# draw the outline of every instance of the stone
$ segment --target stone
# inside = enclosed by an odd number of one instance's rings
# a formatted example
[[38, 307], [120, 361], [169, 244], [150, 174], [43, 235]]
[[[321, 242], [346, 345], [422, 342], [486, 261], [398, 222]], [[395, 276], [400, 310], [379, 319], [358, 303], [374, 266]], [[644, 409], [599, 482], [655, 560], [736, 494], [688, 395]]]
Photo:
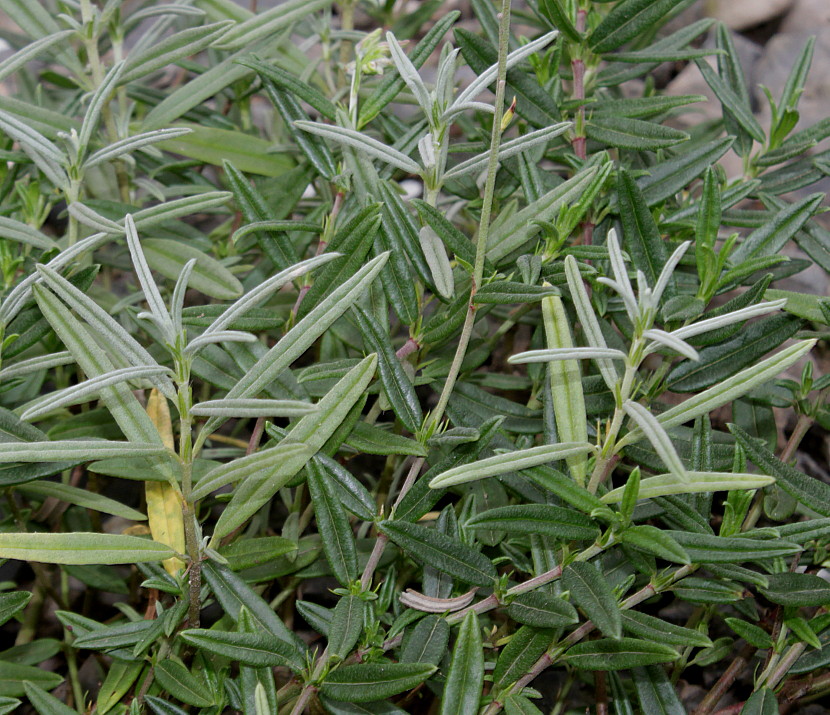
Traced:
[[711, 15], [724, 23], [733, 30], [743, 30], [751, 28], [781, 16], [790, 9], [795, 0], [716, 0], [713, 4]]
[[779, 29], [780, 33], [794, 33], [808, 35], [814, 34], [826, 28], [830, 28], [830, 2], [826, 0], [797, 0], [784, 19]]

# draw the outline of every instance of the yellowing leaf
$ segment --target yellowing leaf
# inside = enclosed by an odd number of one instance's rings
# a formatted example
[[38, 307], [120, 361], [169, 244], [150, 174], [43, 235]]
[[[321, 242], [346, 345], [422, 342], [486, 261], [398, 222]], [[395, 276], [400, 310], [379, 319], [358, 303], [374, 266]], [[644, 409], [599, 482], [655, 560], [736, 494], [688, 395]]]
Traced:
[[[149, 527], [154, 540], [169, 546], [179, 553], [185, 553], [185, 541], [183, 515], [180, 492], [170, 483], [158, 481], [146, 481], [145, 489]], [[155, 387], [148, 398], [147, 413], [160, 434], [164, 446], [174, 450], [174, 441], [171, 418], [166, 399]], [[176, 556], [163, 562], [165, 569], [172, 575], [184, 568], [184, 562]]]

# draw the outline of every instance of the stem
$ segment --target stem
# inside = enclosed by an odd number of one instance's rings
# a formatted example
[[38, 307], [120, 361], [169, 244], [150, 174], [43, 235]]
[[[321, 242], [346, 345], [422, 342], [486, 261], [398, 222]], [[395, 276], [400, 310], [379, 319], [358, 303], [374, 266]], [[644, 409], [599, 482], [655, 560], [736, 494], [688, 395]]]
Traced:
[[475, 321], [476, 307], [474, 301], [475, 294], [482, 282], [491, 218], [496, 177], [499, 167], [498, 153], [501, 141], [501, 125], [500, 120], [503, 112], [506, 81], [506, 58], [508, 50], [509, 31], [511, 8], [511, 0], [502, 0], [502, 9], [498, 16], [500, 21], [499, 28], [498, 75], [491, 139], [479, 231], [476, 240], [476, 251], [473, 276], [467, 313], [455, 355], [449, 373], [432, 418], [433, 426], [437, 426], [442, 418], [460, 371], [469, 343]]
[[317, 689], [310, 686], [306, 686], [302, 690], [291, 711], [291, 715], [301, 715], [304, 711], [309, 700], [316, 690]]
[[[577, 157], [583, 160], [587, 159], [586, 139], [584, 135], [585, 115], [584, 103], [578, 108], [575, 129], [576, 135], [573, 140], [572, 144]], [[585, 87], [584, 83], [585, 73], [585, 62], [579, 55], [572, 60], [573, 84], [573, 96], [575, 100], [585, 100]], [[575, 29], [581, 35], [585, 30], [587, 11], [583, 9], [577, 10]]]
[[710, 690], [696, 710], [694, 715], [708, 715], [713, 712], [718, 703], [730, 688], [736, 679], [743, 671], [758, 648], [748, 644], [741, 651], [739, 655], [733, 660], [715, 684]]

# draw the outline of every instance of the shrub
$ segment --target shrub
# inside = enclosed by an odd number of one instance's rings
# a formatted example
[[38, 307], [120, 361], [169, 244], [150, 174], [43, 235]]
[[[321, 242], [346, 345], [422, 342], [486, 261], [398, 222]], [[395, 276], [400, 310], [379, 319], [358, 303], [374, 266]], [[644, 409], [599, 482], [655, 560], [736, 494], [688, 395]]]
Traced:
[[[354, 31], [354, 0], [291, 0], [257, 15], [227, 0], [177, 4], [1, 0], [22, 34], [6, 34], [17, 51], [0, 64], [0, 78], [13, 77], [15, 96], [0, 96], [0, 265], [3, 274], [0, 557], [6, 559], [0, 615], [13, 646], [0, 654], [0, 711], [32, 706], [38, 713], [303, 713], [532, 713], [547, 710], [684, 713], [676, 684], [680, 677], [709, 689], [696, 712], [711, 713], [728, 691], [746, 714], [777, 712], [828, 690], [830, 585], [819, 576], [830, 533], [830, 486], [792, 465], [801, 441], [813, 424], [826, 425], [829, 382], [804, 361], [826, 337], [830, 308], [824, 298], [775, 288], [775, 283], [814, 264], [830, 271], [830, 235], [817, 219], [824, 196], [808, 190], [827, 173], [827, 157], [809, 150], [830, 134], [830, 120], [794, 132], [813, 43], [796, 60], [782, 97], [770, 97], [771, 125], [758, 124], [729, 32], [708, 19], [667, 34], [662, 25], [691, 3], [668, 0], [539, 0], [512, 18], [510, 3], [472, 2], [480, 31], [470, 32], [436, 1], [397, 11], [395, 2], [362, 4], [380, 33]], [[659, 63], [695, 63], [723, 107], [721, 118], [677, 130], [671, 120], [704, 98], [660, 95], [649, 75]], [[784, 409], [795, 423], [781, 452], [773, 408]], [[742, 174], [729, 178], [717, 162], [730, 151], [742, 159]], [[694, 44], [711, 30], [716, 49]], [[786, 257], [793, 240], [807, 257]]]

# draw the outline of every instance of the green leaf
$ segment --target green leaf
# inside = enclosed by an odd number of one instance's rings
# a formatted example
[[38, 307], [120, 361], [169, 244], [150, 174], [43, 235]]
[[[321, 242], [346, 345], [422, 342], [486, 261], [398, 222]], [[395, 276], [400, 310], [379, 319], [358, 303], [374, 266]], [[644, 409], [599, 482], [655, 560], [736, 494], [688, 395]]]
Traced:
[[752, 462], [764, 473], [775, 479], [777, 486], [798, 501], [822, 516], [830, 517], [830, 486], [818, 479], [810, 477], [791, 466], [780, 461], [762, 444], [736, 425], [732, 424], [728, 427], [735, 436], [738, 443], [744, 450], [748, 459]]
[[15, 72], [37, 56], [54, 45], [65, 42], [73, 34], [73, 30], [64, 30], [62, 31], [55, 31], [28, 44], [13, 54], [5, 58], [0, 64], [0, 81]]
[[187, 711], [159, 697], [148, 695], [145, 699], [152, 709], [153, 713], [156, 715], [188, 715]]
[[493, 680], [495, 685], [503, 688], [515, 682], [528, 673], [533, 665], [545, 652], [552, 642], [552, 631], [537, 629], [527, 626], [522, 626], [513, 634], [508, 643], [500, 654], [493, 673]]
[[56, 245], [53, 240], [29, 225], [8, 217], [0, 216], [0, 233], [4, 239], [12, 240], [39, 248], [43, 250], [49, 250]]
[[191, 673], [178, 661], [167, 659], [157, 664], [154, 671], [155, 680], [171, 695], [184, 703], [197, 707], [210, 707], [214, 702], [205, 695], [207, 688], [205, 683]]
[[266, 62], [255, 56], [250, 56], [236, 61], [237, 63], [253, 70], [258, 74], [263, 82], [268, 81], [280, 88], [289, 91], [318, 111], [322, 116], [332, 121], [336, 121], [337, 109], [323, 94], [313, 87], [275, 64]]
[[359, 400], [375, 373], [377, 360], [374, 354], [364, 359], [336, 384], [318, 404], [318, 411], [301, 419], [293, 428], [286, 439], [286, 443], [302, 443], [309, 451], [281, 465], [275, 475], [258, 473], [244, 481], [236, 491], [217, 522], [212, 539], [213, 544], [242, 524], [266, 503], [301, 469], [312, 455], [320, 449], [344, 420], [355, 403]]
[[134, 536], [91, 533], [75, 532], [71, 533], [0, 533], [0, 558], [5, 558], [46, 563], [75, 564], [114, 564], [161, 561], [177, 555], [174, 550], [158, 542]]
[[594, 52], [600, 54], [609, 52], [621, 46], [646, 31], [651, 30], [660, 25], [660, 20], [676, 6], [676, 0], [624, 0], [614, 6], [611, 12], [607, 14], [591, 34], [588, 41], [591, 48]]
[[509, 533], [532, 534], [542, 534], [564, 540], [574, 540], [595, 539], [599, 534], [599, 529], [590, 518], [574, 510], [545, 504], [521, 504], [494, 508], [475, 515], [466, 522], [466, 527], [474, 529], [493, 529], [505, 531]]
[[290, 0], [266, 11], [255, 14], [248, 19], [235, 25], [229, 32], [223, 36], [218, 44], [222, 49], [237, 49], [248, 46], [254, 42], [310, 17], [314, 13], [331, 5], [331, 0]]
[[746, 237], [730, 256], [730, 263], [735, 266], [753, 257], [776, 255], [798, 231], [803, 228], [805, 224], [818, 209], [824, 198], [824, 194], [812, 194], [794, 203], [785, 205], [772, 219]]
[[402, 645], [400, 660], [404, 662], [410, 662], [425, 663], [438, 666], [446, 653], [450, 635], [450, 627], [445, 619], [437, 615], [432, 614], [426, 616], [417, 622], [415, 626], [407, 632]]
[[435, 530], [421, 525], [400, 521], [383, 521], [378, 524], [378, 529], [414, 558], [423, 563], [467, 583], [480, 586], [491, 586], [497, 576], [494, 566], [486, 556], [457, 540]]
[[579, 618], [575, 608], [567, 601], [561, 598], [553, 596], [540, 590], [528, 592], [520, 595], [510, 602], [507, 612], [510, 617], [522, 624], [540, 628], [559, 628], [577, 623]]
[[115, 456], [124, 457], [171, 457], [171, 452], [163, 446], [154, 444], [119, 441], [95, 440], [84, 441], [78, 440], [68, 440], [64, 441], [53, 441], [18, 443], [0, 443], [0, 463], [9, 462], [40, 462], [47, 458], [51, 460], [78, 460], [89, 461]]
[[778, 701], [774, 692], [768, 688], [762, 688], [755, 692], [748, 698], [740, 712], [740, 715], [777, 715], [780, 711]]
[[[342, 660], [346, 658], [357, 643], [362, 633], [367, 609], [367, 603], [355, 595], [342, 596], [334, 609], [328, 629], [328, 646], [329, 656]], [[323, 543], [325, 548], [325, 535]]]
[[227, 32], [232, 23], [225, 21], [187, 29], [174, 34], [162, 40], [139, 52], [130, 53], [119, 83], [126, 84], [141, 79], [152, 73], [191, 55], [195, 54], [208, 47]]
[[[358, 128], [362, 128], [380, 114], [384, 107], [394, 100], [406, 86], [402, 77], [396, 73], [389, 73], [378, 86], [373, 93], [361, 103], [358, 124]], [[409, 60], [416, 69], [422, 66], [440, 43], [444, 35], [456, 22], [460, 16], [460, 12], [454, 10], [443, 15], [439, 19], [424, 36], [409, 55]]]
[[566, 181], [560, 184], [541, 197], [496, 226], [490, 234], [487, 250], [487, 258], [497, 264], [527, 244], [540, 230], [539, 222], [549, 222], [555, 220], [562, 208], [577, 199], [591, 183], [598, 170], [596, 166], [588, 166]]
[[32, 596], [31, 592], [20, 591], [0, 594], [0, 626], [25, 608]]
[[216, 260], [194, 247], [175, 240], [152, 238], [142, 240], [142, 245], [147, 261], [152, 268], [171, 280], [177, 279], [186, 263], [192, 259], [197, 260], [189, 281], [190, 287], [219, 300], [227, 300], [238, 298], [243, 292], [241, 283], [228, 269]]
[[144, 661], [127, 662], [113, 659], [109, 669], [96, 698], [96, 705], [97, 711], [104, 715], [115, 707], [131, 687], [145, 667]]
[[[588, 442], [587, 421], [579, 363], [575, 360], [562, 360], [548, 363], [548, 371], [552, 400], [558, 436], [564, 443], [584, 443]], [[574, 348], [569, 325], [569, 320], [560, 297], [550, 297], [542, 300], [543, 323], [547, 348], [553, 350]], [[572, 476], [578, 485], [584, 485], [586, 481], [587, 453], [576, 453], [565, 457]]]
[[[791, 345], [778, 353], [750, 367], [696, 395], [657, 416], [658, 422], [666, 429], [680, 425], [745, 395], [757, 386], [774, 377], [809, 352], [815, 344], [815, 340], [804, 340]], [[618, 447], [642, 438], [642, 433], [636, 431], [631, 433], [618, 443]]]
[[278, 87], [272, 81], [262, 78], [267, 93], [272, 103], [277, 109], [291, 137], [315, 169], [325, 178], [333, 179], [337, 172], [337, 167], [333, 155], [324, 141], [298, 128], [297, 123], [309, 118], [295, 97], [287, 91]]
[[748, 101], [743, 101], [723, 79], [717, 75], [710, 65], [705, 60], [699, 59], [695, 61], [704, 79], [721, 103], [724, 113], [729, 115], [751, 138], [758, 142], [765, 142], [765, 135], [760, 125], [753, 115]]
[[773, 647], [773, 641], [769, 634], [762, 628], [756, 625], [737, 618], [727, 618], [723, 619], [729, 627], [740, 637], [756, 648], [767, 649]]
[[[322, 538], [323, 550], [335, 576], [342, 586], [346, 586], [358, 577], [358, 564], [353, 532], [346, 512], [333, 487], [329, 482], [327, 471], [311, 461], [306, 467], [308, 489], [313, 504], [319, 532]], [[343, 602], [343, 598], [338, 604]]]
[[778, 347], [795, 335], [801, 325], [801, 321], [784, 314], [753, 323], [741, 330], [735, 338], [720, 344], [705, 348], [699, 352], [699, 362], [682, 362], [673, 369], [667, 377], [667, 383], [672, 391], [680, 393], [696, 392], [720, 382], [733, 375], [746, 366], [755, 364], [765, 354]]
[[417, 663], [390, 663], [369, 663], [343, 666], [329, 673], [320, 688], [322, 694], [333, 699], [354, 703], [370, 702], [387, 698], [415, 687], [428, 678], [437, 669], [433, 665]]
[[554, 445], [545, 445], [501, 454], [469, 464], [462, 465], [446, 471], [433, 478], [429, 486], [434, 489], [444, 488], [491, 477], [506, 474], [558, 460], [568, 456], [593, 450], [593, 446], [588, 443], [561, 443]]
[[89, 490], [58, 482], [46, 481], [38, 481], [19, 486], [17, 490], [27, 495], [42, 499], [51, 497], [67, 503], [132, 520], [143, 521], [147, 519], [144, 514], [115, 500]]
[[639, 151], [653, 151], [671, 146], [688, 140], [689, 136], [686, 132], [651, 122], [624, 116], [604, 115], [594, 115], [591, 120], [587, 122], [585, 130], [588, 137], [593, 140], [614, 147]]
[[241, 171], [266, 176], [277, 177], [285, 173], [293, 166], [293, 162], [285, 155], [272, 152], [272, 144], [266, 140], [256, 136], [237, 131], [186, 123], [176, 123], [175, 128], [183, 127], [192, 130], [189, 134], [161, 142], [157, 146], [162, 149], [212, 165], [221, 167], [227, 160]]
[[287, 667], [296, 672], [302, 669], [303, 663], [298, 650], [269, 633], [252, 633], [224, 632], [213, 629], [189, 629], [180, 632], [177, 636], [187, 643], [200, 649], [249, 666], [258, 667]]
[[686, 715], [686, 710], [679, 698], [673, 684], [669, 679], [664, 667], [656, 666], [647, 666], [633, 669], [632, 674], [639, 703], [643, 713], [648, 713], [652, 715]]
[[413, 385], [403, 368], [401, 362], [396, 356], [390, 344], [390, 337], [369, 312], [355, 305], [354, 312], [367, 347], [378, 355], [378, 368], [382, 385], [394, 412], [408, 430], [413, 434], [417, 433], [423, 420], [423, 413]]
[[[676, 475], [669, 473], [646, 478], [641, 481], [639, 493], [639, 499], [653, 498], [670, 495], [692, 493], [703, 493], [730, 490], [739, 490], [760, 489], [774, 483], [774, 478], [763, 475], [753, 474], [686, 471], [687, 481], [680, 480]], [[618, 487], [605, 494], [601, 500], [605, 503], [611, 503], [620, 502], [624, 495], [624, 487]]]
[[542, 13], [552, 24], [557, 29], [565, 35], [570, 40], [574, 42], [579, 43], [584, 40], [573, 24], [558, 0], [541, 0], [539, 3], [539, 9]]
[[[627, 171], [620, 169], [618, 173], [617, 191], [619, 199], [618, 204], [625, 248], [631, 256], [633, 264], [639, 269], [643, 271], [650, 286], [655, 287], [667, 258], [667, 254], [665, 245], [641, 189]], [[671, 297], [673, 291], [670, 287], [666, 292], [667, 297]]]
[[679, 657], [679, 653], [667, 645], [624, 637], [617, 639], [607, 638], [579, 643], [573, 646], [564, 656], [565, 662], [576, 668], [600, 671], [615, 671], [673, 661]]
[[286, 443], [271, 447], [217, 466], [202, 476], [192, 493], [192, 498], [196, 500], [203, 498], [212, 492], [228, 484], [245, 480], [249, 478], [261, 478], [275, 481], [284, 478], [289, 465], [304, 464], [312, 454], [306, 445], [295, 443]]
[[668, 645], [687, 647], [711, 647], [712, 641], [703, 633], [693, 629], [675, 625], [656, 617], [633, 610], [624, 610], [621, 612], [623, 629], [644, 640], [664, 643]]
[[467, 715], [477, 712], [482, 690], [484, 671], [484, 659], [480, 629], [477, 616], [473, 611], [469, 611], [463, 620], [453, 648], [451, 662], [448, 670], [440, 707], [440, 715]]
[[238, 540], [220, 548], [219, 552], [222, 557], [226, 559], [233, 570], [237, 571], [259, 565], [272, 560], [281, 555], [297, 550], [297, 543], [289, 539], [277, 536], [269, 536]]
[[563, 586], [570, 591], [572, 599], [604, 634], [615, 639], [620, 639], [622, 635], [622, 618], [618, 603], [609, 583], [592, 564], [585, 562], [574, 562], [564, 569], [562, 576]]
[[647, 205], [651, 207], [679, 192], [707, 168], [712, 165], [730, 148], [734, 141], [734, 137], [729, 136], [703, 144], [687, 145], [687, 149], [684, 153], [673, 156], [669, 159], [649, 167], [649, 174], [637, 180], [637, 184]]
[[[368, 263], [318, 304], [302, 319], [241, 378], [226, 396], [230, 398], [253, 397], [268, 385], [299, 357], [366, 291], [385, 263], [388, 254], [382, 254]], [[202, 430], [203, 439], [197, 441], [197, 446], [225, 421], [221, 418], [210, 418]]]
[[260, 596], [241, 578], [224, 566], [211, 561], [204, 561], [202, 569], [204, 578], [225, 613], [238, 622], [243, 608], [247, 611], [248, 619], [253, 622], [260, 632], [271, 634], [285, 643], [292, 645], [301, 653], [297, 645], [298, 641], [288, 629], [280, 618], [264, 599]]
[[22, 684], [25, 690], [25, 694], [31, 704], [37, 711], [41, 715], [76, 715], [76, 711], [66, 705], [60, 700], [47, 692], [44, 688], [49, 688], [50, 686], [43, 682], [34, 682], [26, 679]]
[[693, 563], [741, 563], [747, 561], [760, 561], [776, 557], [790, 555], [798, 552], [802, 549], [796, 544], [777, 539], [773, 540], [733, 537], [723, 537], [706, 534], [670, 530], [666, 532], [685, 549]]
[[682, 547], [669, 535], [665, 531], [650, 525], [637, 525], [629, 527], [621, 535], [621, 542], [675, 563], [690, 564], [690, 558], [686, 550]]
[[783, 572], [768, 575], [768, 587], [758, 589], [768, 600], [781, 605], [798, 607], [825, 606], [830, 602], [830, 584], [820, 577], [812, 574]]

